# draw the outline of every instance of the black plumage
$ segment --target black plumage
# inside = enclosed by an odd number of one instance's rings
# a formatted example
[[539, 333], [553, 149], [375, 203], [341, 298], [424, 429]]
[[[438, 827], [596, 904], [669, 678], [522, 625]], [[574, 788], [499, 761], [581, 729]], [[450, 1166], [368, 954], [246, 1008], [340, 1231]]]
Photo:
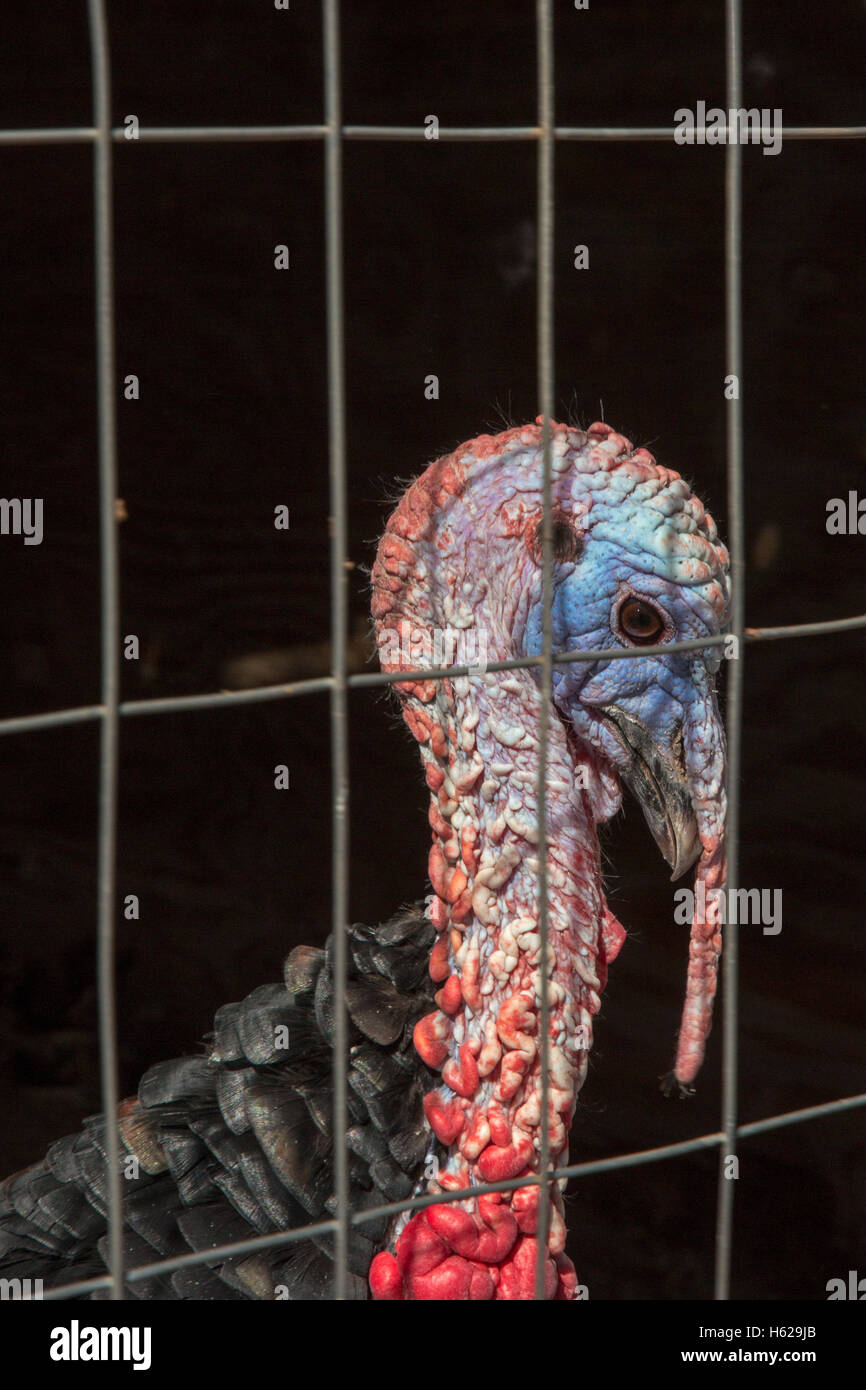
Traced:
[[[122, 1103], [118, 1117], [124, 1178], [124, 1248], [128, 1268], [326, 1219], [335, 1212], [331, 1076], [336, 1004], [331, 941], [324, 950], [300, 946], [286, 959], [283, 983], [265, 986], [218, 1011], [204, 1054], [156, 1064], [142, 1078], [137, 1097]], [[435, 932], [417, 907], [378, 927], [354, 926], [349, 930], [347, 1135], [352, 1208], [357, 1212], [410, 1195], [421, 1175], [429, 1138], [423, 1115], [423, 1095], [438, 1081], [411, 1046], [414, 1023], [431, 1008], [433, 988], [426, 967]], [[56, 1141], [43, 1160], [0, 1185], [0, 1271], [5, 1277], [41, 1278], [45, 1288], [105, 1273], [107, 1188], [105, 1119], [87, 1119], [80, 1134]], [[233, 1259], [218, 1259], [126, 1285], [129, 1296], [139, 1299], [329, 1299], [333, 1292], [333, 1237], [329, 1234]], [[382, 1218], [349, 1230], [349, 1297], [367, 1297], [366, 1270], [387, 1233], [388, 1221]]]

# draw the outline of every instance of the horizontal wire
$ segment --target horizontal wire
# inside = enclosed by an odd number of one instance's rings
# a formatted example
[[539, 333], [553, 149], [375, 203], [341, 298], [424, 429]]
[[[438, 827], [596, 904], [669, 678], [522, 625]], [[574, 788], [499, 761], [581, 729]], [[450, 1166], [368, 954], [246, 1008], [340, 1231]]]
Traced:
[[[333, 1232], [337, 1229], [337, 1220], [331, 1219], [309, 1225], [197, 1251], [129, 1269], [125, 1274], [126, 1283], [133, 1283], [187, 1267], [241, 1256]], [[676, 1143], [550, 1170], [548, 1181], [589, 1176], [685, 1156], [721, 1145], [727, 1136], [720, 1131]], [[350, 1214], [350, 1224], [356, 1226], [409, 1211], [539, 1184], [542, 1180], [541, 1174], [528, 1174], [521, 1177], [411, 1198]], [[788, 1112], [737, 1126], [739, 1137], [750, 1137], [773, 1130], [819, 1119], [866, 1106], [866, 1092], [802, 1109]], [[56, 1287], [43, 1293], [42, 1301], [57, 1300], [110, 1287], [111, 1281], [107, 1275]]]
[[[333, 681], [331, 675], [301, 681], [238, 691], [228, 691], [122, 702], [119, 714], [129, 717], [263, 702], [330, 691]], [[368, 688], [424, 679], [454, 679], [480, 671], [493, 672], [526, 669], [541, 665], [541, 656], [525, 656], [484, 663], [437, 668], [418, 668], [393, 672], [354, 673], [347, 678], [351, 688]], [[650, 656], [672, 654], [723, 645], [729, 638], [723, 635], [635, 648], [611, 648], [553, 653], [556, 664], [568, 664], [580, 661], [639, 659]], [[102, 705], [91, 705], [33, 715], [0, 719], [0, 736], [98, 719], [106, 713]], [[866, 628], [865, 614], [847, 618], [815, 623], [768, 628], [746, 628], [746, 642], [788, 639], [849, 631]]]
[[0, 145], [19, 146], [89, 143], [97, 139], [97, 131], [91, 127], [65, 127], [59, 128], [8, 129], [0, 130]]
[[328, 132], [328, 126], [316, 124], [264, 126], [138, 127], [133, 138], [128, 128], [116, 128], [112, 131], [115, 142], [130, 144], [141, 142], [154, 143], [237, 143], [258, 142], [265, 143], [324, 139]]
[[121, 704], [121, 713], [131, 717], [155, 713], [172, 712], [218, 706], [264, 702], [284, 697], [294, 697], [330, 691], [333, 684], [333, 677], [329, 675], [285, 684], [253, 688], [248, 690], [214, 692], [196, 695], [132, 701]]
[[[590, 141], [596, 139], [638, 141], [663, 141], [675, 138], [676, 128], [656, 127], [558, 127], [555, 132], [556, 139], [565, 140]], [[778, 132], [783, 140], [866, 139], [866, 126], [795, 126], [783, 128]], [[695, 143], [702, 143], [707, 133], [706, 127], [695, 127], [694, 138]], [[716, 134], [716, 127], [711, 127], [712, 133]]]
[[846, 618], [794, 625], [758, 628], [744, 628], [746, 642], [815, 636], [848, 631], [866, 627], [866, 615], [859, 615]]
[[[114, 127], [110, 133], [116, 143], [242, 143], [317, 140], [326, 138], [328, 126], [316, 124], [293, 125], [213, 126], [138, 126], [133, 137], [128, 127]], [[426, 126], [351, 125], [342, 126], [342, 137], [347, 140], [385, 142], [457, 142], [468, 143], [532, 141], [542, 138], [540, 128], [535, 126], [493, 127], [437, 126], [435, 137]], [[567, 142], [591, 142], [660, 143], [675, 142], [678, 127], [635, 127], [561, 126], [553, 130], [554, 139]], [[90, 143], [97, 139], [97, 131], [91, 127], [0, 129], [0, 145], [23, 146]], [[784, 126], [779, 133], [783, 141], [854, 140], [866, 138], [866, 126]], [[688, 143], [704, 143], [708, 128], [696, 127]], [[716, 128], [711, 126], [708, 132], [715, 136]]]
[[0, 721], [0, 734], [14, 734], [20, 732], [38, 731], [43, 728], [50, 728], [101, 719], [106, 711], [102, 704], [88, 706], [68, 708], [64, 710], [47, 712], [43, 714], [12, 717]]
[[[251, 1238], [245, 1241], [218, 1245], [207, 1251], [192, 1251], [187, 1254], [127, 1269], [125, 1278], [128, 1284], [174, 1272], [180, 1269], [205, 1263], [210, 1260], [221, 1260], [293, 1243], [298, 1240], [333, 1233], [339, 1224], [333, 1218], [308, 1226]], [[42, 1301], [50, 1301], [108, 1287], [111, 1280], [100, 1276], [42, 1292]]]
[[738, 1135], [748, 1137], [790, 1125], [810, 1121], [861, 1107], [866, 1103], [866, 1092], [833, 1101], [744, 1124], [738, 1126]]

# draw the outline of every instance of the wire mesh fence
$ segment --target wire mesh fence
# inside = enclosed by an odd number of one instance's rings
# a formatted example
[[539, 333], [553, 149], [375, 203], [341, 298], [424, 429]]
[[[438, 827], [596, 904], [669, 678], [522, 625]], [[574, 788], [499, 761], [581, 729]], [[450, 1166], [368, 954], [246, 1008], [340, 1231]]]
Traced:
[[[322, 142], [325, 168], [325, 239], [330, 516], [331, 671], [329, 676], [251, 689], [122, 702], [120, 698], [119, 573], [116, 508], [117, 484], [113, 206], [113, 148], [128, 140], [128, 130], [112, 126], [109, 38], [104, 0], [88, 0], [93, 86], [93, 126], [0, 131], [0, 145], [89, 144], [93, 147], [101, 614], [101, 703], [0, 720], [0, 736], [90, 721], [100, 724], [97, 958], [102, 1105], [106, 1115], [115, 1113], [119, 1097], [115, 972], [115, 880], [119, 731], [122, 718], [281, 700], [307, 694], [328, 694], [330, 703], [332, 768], [332, 925], [338, 1000], [346, 995], [350, 817], [347, 695], [350, 688], [383, 686], [417, 677], [436, 680], [468, 674], [468, 666], [353, 674], [347, 668], [347, 445], [342, 248], [342, 148], [344, 141], [423, 141], [423, 127], [342, 124], [339, 0], [323, 0], [324, 121], [313, 125], [138, 127], [135, 139], [147, 142]], [[553, 664], [630, 659], [724, 645], [722, 636], [650, 646], [555, 652], [552, 645], [551, 425], [554, 399], [554, 157], [558, 141], [663, 142], [673, 140], [673, 128], [556, 126], [555, 122], [552, 2], [537, 0], [537, 125], [438, 128], [441, 141], [527, 141], [537, 146], [537, 403], [543, 426], [543, 638], [540, 656], [489, 662], [488, 672], [538, 668], [543, 710], [550, 710]], [[542, 1254], [549, 1215], [549, 1182], [636, 1167], [714, 1148], [719, 1151], [715, 1297], [727, 1299], [731, 1280], [734, 1185], [723, 1172], [741, 1139], [863, 1107], [866, 1093], [739, 1124], [737, 1110], [737, 924], [727, 924], [725, 946], [721, 1117], [718, 1130], [681, 1142], [549, 1170], [547, 995], [542, 991], [542, 1139], [538, 1174], [448, 1192], [450, 1201], [534, 1185], [539, 1189], [540, 1226], [536, 1297], [543, 1294]], [[348, 1032], [345, 1006], [337, 1007], [333, 1067], [335, 1151], [335, 1215], [328, 1220], [124, 1270], [123, 1203], [118, 1130], [107, 1125], [109, 1274], [45, 1291], [49, 1301], [106, 1289], [114, 1299], [124, 1298], [124, 1285], [182, 1268], [278, 1247], [315, 1236], [334, 1236], [336, 1299], [345, 1298], [349, 1227], [434, 1205], [443, 1194], [423, 1195], [354, 1213], [350, 1208], [346, 1130]], [[739, 392], [727, 402], [728, 529], [733, 591], [731, 626], [738, 657], [728, 663], [727, 722], [729, 768], [727, 837], [728, 888], [737, 888], [744, 655], [748, 644], [866, 629], [866, 614], [823, 622], [752, 629], [744, 625], [743, 406]], [[725, 150], [725, 241], [726, 371], [742, 382], [741, 207], [741, 145], [730, 141]], [[546, 719], [539, 728], [539, 931], [544, 959], [549, 931], [546, 872]], [[726, 0], [727, 107], [737, 111], [742, 105], [740, 3]], [[784, 140], [866, 139], [866, 126], [784, 126]]]

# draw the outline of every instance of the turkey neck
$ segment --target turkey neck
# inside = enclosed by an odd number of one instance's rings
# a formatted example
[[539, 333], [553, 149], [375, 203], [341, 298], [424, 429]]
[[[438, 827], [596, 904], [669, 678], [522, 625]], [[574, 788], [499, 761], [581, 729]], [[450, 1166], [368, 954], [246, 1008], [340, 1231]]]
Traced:
[[[593, 802], [594, 769], [581, 756], [554, 712], [550, 711], [547, 771], [548, 960], [542, 963], [539, 923], [537, 782], [539, 761], [540, 694], [530, 675], [520, 672], [475, 674], [458, 680], [401, 685], [405, 720], [420, 746], [430, 793], [431, 852], [429, 916], [438, 934], [429, 962], [438, 1008], [417, 1024], [414, 1044], [426, 1064], [441, 1071], [442, 1085], [429, 1093], [424, 1105], [431, 1128], [447, 1152], [429, 1186], [432, 1193], [538, 1172], [542, 1125], [541, 992], [546, 987], [549, 1001], [548, 1095], [551, 1163], [563, 1162], [575, 1098], [583, 1080], [604, 971], [601, 935], [605, 911]], [[557, 1199], [552, 1212], [550, 1254], [561, 1251], [564, 1236]]]

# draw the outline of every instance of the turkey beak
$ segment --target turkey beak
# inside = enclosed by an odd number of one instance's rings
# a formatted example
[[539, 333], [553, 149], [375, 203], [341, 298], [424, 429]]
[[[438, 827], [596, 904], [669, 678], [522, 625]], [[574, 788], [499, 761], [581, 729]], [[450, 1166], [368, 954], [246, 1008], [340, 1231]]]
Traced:
[[665, 749], [656, 742], [643, 723], [616, 706], [599, 707], [612, 732], [620, 742], [627, 759], [627, 766], [621, 770], [622, 778], [640, 805], [651, 832], [664, 858], [672, 869], [671, 880], [676, 881], [697, 861], [702, 849], [686, 768], [682, 730], [677, 728], [669, 748]]

